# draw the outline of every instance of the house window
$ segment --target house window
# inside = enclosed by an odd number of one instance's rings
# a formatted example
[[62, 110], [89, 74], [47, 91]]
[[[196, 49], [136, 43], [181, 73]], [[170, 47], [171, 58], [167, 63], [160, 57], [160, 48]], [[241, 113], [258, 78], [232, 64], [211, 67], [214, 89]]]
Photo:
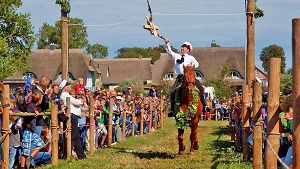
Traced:
[[27, 72], [23, 74], [22, 79], [27, 79], [31, 77], [32, 78], [38, 79], [37, 78], [37, 76], [32, 72]]
[[204, 78], [204, 75], [202, 74], [203, 73], [197, 70], [195, 72], [196, 75], [196, 79], [200, 80], [200, 79]]
[[[68, 78], [71, 80], [75, 81], [76, 80], [73, 75], [69, 72], [68, 74]], [[62, 73], [60, 72], [56, 79], [57, 80], [62, 80]]]
[[168, 73], [164, 76], [163, 80], [173, 80], [174, 78], [174, 77], [173, 73]]
[[235, 70], [231, 70], [230, 73], [230, 77], [228, 78], [235, 79], [243, 79], [243, 78], [239, 72]]

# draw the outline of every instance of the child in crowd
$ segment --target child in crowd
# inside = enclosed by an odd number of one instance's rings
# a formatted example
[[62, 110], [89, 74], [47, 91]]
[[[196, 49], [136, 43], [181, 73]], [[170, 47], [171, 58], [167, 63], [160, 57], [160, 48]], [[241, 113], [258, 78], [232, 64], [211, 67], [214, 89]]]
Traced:
[[31, 113], [35, 113], [36, 115], [35, 117], [29, 116], [23, 118], [23, 126], [22, 130], [23, 134], [22, 139], [22, 144], [26, 147], [22, 149], [21, 162], [21, 169], [25, 169], [25, 162], [27, 166], [28, 169], [30, 165], [34, 166], [35, 165], [34, 161], [34, 157], [39, 153], [40, 149], [40, 148], [44, 146], [44, 143], [39, 136], [35, 133], [36, 125], [36, 118], [39, 113], [42, 110], [38, 107], [42, 102], [43, 95], [39, 92], [36, 92], [32, 94], [32, 98], [31, 102], [27, 105], [27, 112]]

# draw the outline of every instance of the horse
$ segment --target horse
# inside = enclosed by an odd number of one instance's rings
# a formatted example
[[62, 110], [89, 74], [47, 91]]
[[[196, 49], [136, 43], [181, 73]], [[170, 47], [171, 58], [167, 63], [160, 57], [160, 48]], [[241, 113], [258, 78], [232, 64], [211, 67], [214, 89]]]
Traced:
[[175, 113], [176, 124], [178, 129], [179, 155], [184, 154], [185, 146], [183, 143], [183, 139], [184, 129], [191, 126], [191, 132], [190, 139], [191, 143], [190, 152], [190, 156], [195, 156], [194, 150], [198, 150], [199, 148], [197, 134], [197, 129], [203, 107], [199, 97], [199, 91], [196, 86], [195, 81], [195, 74], [193, 66], [183, 66], [184, 70], [184, 73], [181, 86], [177, 88], [175, 99]]

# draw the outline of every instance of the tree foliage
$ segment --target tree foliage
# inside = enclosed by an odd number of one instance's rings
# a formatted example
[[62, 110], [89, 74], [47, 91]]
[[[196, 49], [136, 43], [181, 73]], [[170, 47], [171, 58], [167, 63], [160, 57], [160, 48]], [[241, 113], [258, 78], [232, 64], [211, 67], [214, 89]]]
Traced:
[[1, 0], [0, 7], [0, 68], [0, 78], [4, 79], [12, 75], [15, 71], [25, 69], [27, 68], [28, 58], [30, 56], [33, 45], [35, 39], [34, 36], [33, 27], [30, 21], [30, 13], [23, 14], [17, 12], [17, 9], [22, 6], [22, 0]]
[[[157, 46], [159, 47], [140, 48], [138, 47], [130, 48], [124, 47], [117, 50], [117, 56], [114, 58], [137, 58], [140, 56], [144, 57], [145, 58], [152, 58], [153, 61], [155, 61], [159, 59], [160, 57], [160, 53], [164, 53], [166, 52], [164, 46], [162, 45]], [[178, 52], [178, 50], [172, 46], [171, 47], [174, 52]]]
[[206, 77], [205, 76], [203, 80], [204, 80], [203, 84], [210, 87], [214, 87], [216, 96], [219, 98], [222, 98], [229, 99], [232, 94], [233, 94], [234, 90], [234, 89], [230, 83], [229, 80], [227, 80], [223, 78], [218, 77], [215, 75], [210, 75]]
[[67, 13], [69, 13], [71, 11], [71, 7], [69, 1], [67, 0], [56, 0], [56, 4], [59, 4], [61, 7], [61, 11]]
[[136, 77], [130, 77], [126, 79], [119, 84], [119, 88], [123, 89], [125, 88], [132, 87], [134, 93], [139, 93], [143, 92], [143, 90], [144, 86], [143, 81]]
[[[48, 48], [51, 43], [57, 44], [57, 48], [61, 48], [61, 23], [60, 21], [56, 21], [54, 26], [51, 25], [47, 23], [43, 23], [42, 27], [39, 30], [37, 35], [37, 43], [38, 49], [43, 49]], [[88, 38], [87, 28], [83, 26], [80, 26], [84, 24], [82, 19], [78, 18], [69, 18], [69, 23], [72, 24], [80, 24], [80, 25], [75, 25], [69, 26], [69, 48], [83, 48], [87, 47], [88, 43], [87, 36]]]
[[[254, 17], [256, 18], [260, 18], [264, 16], [264, 11], [262, 10], [256, 5], [254, 13]], [[256, 1], [257, 3], [257, 0]]]
[[277, 45], [273, 44], [274, 45], [270, 45], [267, 47], [263, 48], [263, 49], [260, 55], [260, 61], [262, 61], [262, 67], [263, 67], [265, 71], [269, 71], [269, 64], [270, 58], [274, 57], [277, 58], [281, 58], [281, 73], [284, 73], [286, 65], [286, 61], [284, 49], [281, 47]]
[[284, 91], [282, 90], [286, 87], [288, 87], [292, 88], [292, 75], [290, 74], [281, 74], [280, 79], [280, 91]]
[[86, 49], [87, 53], [92, 54], [93, 58], [96, 59], [102, 59], [107, 57], [109, 53], [108, 52], [108, 47], [106, 46], [104, 46], [98, 43], [97, 43], [93, 45], [88, 44]]

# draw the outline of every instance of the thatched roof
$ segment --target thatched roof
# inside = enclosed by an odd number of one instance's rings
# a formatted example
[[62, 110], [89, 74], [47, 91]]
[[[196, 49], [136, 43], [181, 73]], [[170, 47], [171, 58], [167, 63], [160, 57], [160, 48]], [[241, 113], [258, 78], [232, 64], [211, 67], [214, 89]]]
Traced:
[[[47, 76], [51, 79], [56, 79], [58, 75], [61, 71], [61, 49], [50, 50], [48, 49], [36, 49], [38, 50], [34, 50], [29, 59], [29, 64], [30, 68], [29, 68], [28, 72], [32, 72], [39, 78], [43, 76]], [[83, 54], [83, 50], [81, 49], [70, 49], [69, 52], [69, 72], [73, 75], [76, 80], [80, 77], [86, 79], [88, 74], [88, 71], [95, 71], [95, 67], [94, 69], [90, 64], [90, 60], [91, 62], [92, 58], [90, 54]], [[25, 71], [19, 71], [14, 74], [11, 78], [22, 78], [23, 73], [27, 72]], [[98, 69], [99, 73], [101, 72]]]
[[[199, 63], [199, 67], [195, 70], [199, 70], [204, 76], [215, 75], [219, 76], [221, 72], [220, 71], [221, 68], [225, 63], [228, 64], [230, 70], [238, 71], [244, 79], [245, 77], [245, 47], [202, 47], [200, 48], [194, 48], [190, 55], [194, 56]], [[173, 70], [174, 61], [165, 53], [162, 53], [159, 60], [157, 60], [154, 64], [152, 81], [154, 85], [159, 85], [161, 80], [166, 73], [174, 71]], [[243, 84], [243, 80], [233, 80], [234, 83]]]
[[117, 58], [113, 59], [95, 59], [91, 62], [95, 62], [95, 65], [98, 65], [101, 72], [102, 82], [104, 85], [107, 84], [117, 84], [130, 77], [136, 77], [144, 81], [151, 80], [151, 58]]

